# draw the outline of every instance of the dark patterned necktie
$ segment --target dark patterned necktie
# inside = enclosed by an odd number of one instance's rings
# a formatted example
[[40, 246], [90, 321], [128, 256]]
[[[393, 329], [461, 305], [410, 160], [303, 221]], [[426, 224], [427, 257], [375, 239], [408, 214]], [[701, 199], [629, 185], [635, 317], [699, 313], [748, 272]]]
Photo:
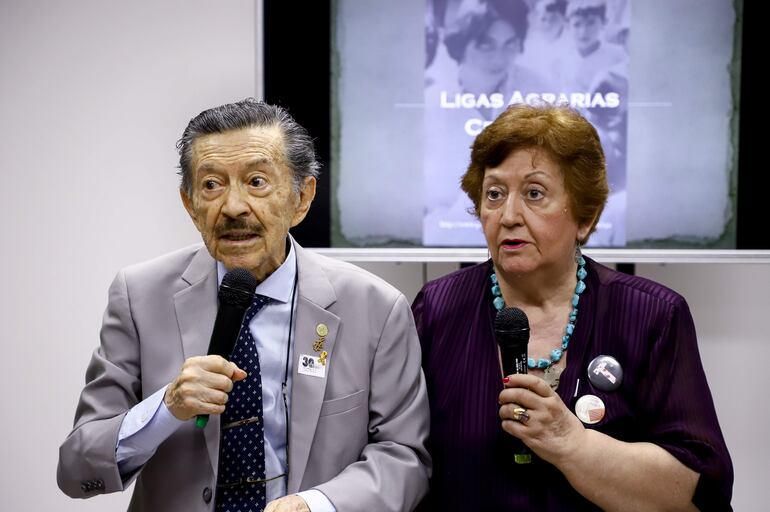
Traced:
[[248, 373], [247, 378], [234, 384], [221, 419], [222, 428], [219, 456], [219, 467], [217, 484], [216, 512], [260, 512], [266, 507], [266, 498], [262, 388], [260, 366], [256, 345], [249, 328], [249, 323], [260, 309], [270, 300], [262, 295], [256, 295], [254, 301], [245, 314], [241, 330], [230, 360]]

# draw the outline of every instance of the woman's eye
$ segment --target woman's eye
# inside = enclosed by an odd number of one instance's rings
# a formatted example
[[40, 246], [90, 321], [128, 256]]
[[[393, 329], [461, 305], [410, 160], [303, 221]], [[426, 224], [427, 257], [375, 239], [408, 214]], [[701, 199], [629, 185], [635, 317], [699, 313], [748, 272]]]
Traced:
[[475, 46], [478, 51], [483, 52], [489, 52], [495, 50], [495, 45], [494, 41], [487, 37], [483, 37], [476, 42]]
[[529, 189], [526, 194], [528, 199], [532, 199], [535, 200], [539, 199], [543, 197], [543, 194], [541, 190], [535, 189]]
[[518, 51], [520, 47], [517, 39], [513, 39], [508, 41], [507, 41], [504, 46], [506, 51], [510, 52], [514, 52]]
[[490, 189], [489, 191], [488, 189], [486, 196], [488, 200], [492, 201], [496, 201], [502, 198], [502, 192], [496, 189]]

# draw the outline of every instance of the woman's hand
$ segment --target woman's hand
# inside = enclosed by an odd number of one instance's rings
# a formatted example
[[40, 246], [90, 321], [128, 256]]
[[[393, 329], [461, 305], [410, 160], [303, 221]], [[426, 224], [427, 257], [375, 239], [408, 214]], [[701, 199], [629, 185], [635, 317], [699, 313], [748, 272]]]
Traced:
[[[579, 419], [568, 409], [561, 399], [544, 380], [534, 375], [518, 374], [509, 376], [504, 389], [499, 396], [500, 409], [499, 414], [502, 421], [502, 428], [508, 433], [522, 440], [540, 458], [557, 466], [584, 442], [586, 431]], [[521, 408], [525, 409], [525, 413], [521, 414]]]
[[[696, 510], [691, 500], [700, 475], [685, 466], [660, 446], [644, 442], [630, 443], [619, 441], [596, 430], [585, 429], [582, 423], [567, 407], [545, 381], [534, 375], [510, 375], [499, 397], [502, 426], [505, 431], [523, 441], [534, 453], [560, 470], [576, 491], [604, 510]], [[526, 410], [526, 414], [521, 413], [522, 408]]]

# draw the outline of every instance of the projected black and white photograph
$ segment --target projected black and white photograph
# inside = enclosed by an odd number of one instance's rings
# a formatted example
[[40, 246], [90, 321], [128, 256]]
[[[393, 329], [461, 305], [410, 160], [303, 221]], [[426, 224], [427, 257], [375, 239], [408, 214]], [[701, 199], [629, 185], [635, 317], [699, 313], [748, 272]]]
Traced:
[[601, 246], [625, 246], [625, 189], [628, 92], [628, 39], [630, 31], [630, 2], [625, 0], [540, 0], [533, 2], [522, 0], [431, 0], [426, 3], [426, 34], [424, 134], [424, 197], [423, 244], [429, 246], [473, 246], [483, 243], [478, 221], [470, 211], [472, 203], [457, 185], [469, 162], [469, 148], [476, 136], [509, 105], [520, 103], [550, 103], [567, 104], [582, 112], [599, 131], [605, 150], [611, 194], [607, 207], [591, 239], [591, 244]]
[[735, 73], [741, 55], [734, 43], [738, 25], [732, 0], [686, 0], [673, 3], [662, 0], [394, 0], [386, 4], [370, 0], [338, 0], [334, 14], [333, 125], [335, 140], [333, 159], [333, 245], [361, 247], [480, 247], [484, 243], [478, 219], [469, 212], [471, 203], [460, 187], [460, 178], [469, 164], [471, 144], [479, 132], [511, 104], [547, 102], [568, 104], [585, 116], [599, 132], [606, 159], [610, 196], [588, 246], [614, 248], [735, 248], [738, 121]]

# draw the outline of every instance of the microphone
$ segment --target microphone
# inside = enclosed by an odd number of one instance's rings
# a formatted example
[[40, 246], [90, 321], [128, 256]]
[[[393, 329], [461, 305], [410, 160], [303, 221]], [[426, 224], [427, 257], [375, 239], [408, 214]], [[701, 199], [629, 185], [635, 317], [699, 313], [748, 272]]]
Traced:
[[505, 308], [497, 312], [494, 324], [495, 336], [500, 349], [502, 363], [505, 376], [515, 374], [527, 374], [527, 349], [530, 332], [528, 319], [526, 315], [520, 308]]
[[[530, 333], [528, 318], [522, 309], [515, 308], [505, 308], [497, 312], [494, 324], [495, 337], [500, 349], [501, 360], [505, 376], [515, 374], [526, 374], [528, 355], [527, 349]], [[514, 461], [518, 464], [526, 464], [531, 462], [531, 453], [521, 440], [515, 439]]]
[[[240, 331], [244, 316], [253, 300], [257, 282], [253, 275], [248, 270], [241, 268], [235, 268], [226, 273], [219, 288], [218, 295], [219, 306], [209, 345], [208, 355], [218, 355], [229, 359]], [[209, 414], [201, 414], [196, 417], [196, 426], [201, 429], [207, 425]]]

